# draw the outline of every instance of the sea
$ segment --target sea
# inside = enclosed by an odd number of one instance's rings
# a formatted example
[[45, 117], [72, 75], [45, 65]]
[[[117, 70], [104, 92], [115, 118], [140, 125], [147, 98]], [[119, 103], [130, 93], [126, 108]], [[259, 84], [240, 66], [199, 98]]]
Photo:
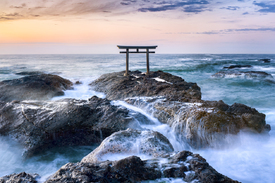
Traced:
[[[258, 54], [150, 54], [150, 70], [153, 71], [161, 70], [181, 77], [188, 82], [196, 82], [201, 89], [203, 100], [207, 100], [216, 101], [221, 100], [230, 105], [237, 103], [241, 103], [256, 109], [260, 112], [266, 114], [266, 123], [270, 124], [271, 128], [268, 139], [261, 135], [244, 132], [239, 132], [238, 138], [230, 139], [235, 142], [222, 149], [209, 148], [203, 149], [185, 149], [186, 145], [176, 141], [168, 127], [162, 128], [153, 128], [164, 134], [176, 148], [176, 150], [190, 150], [194, 153], [198, 153], [206, 159], [209, 164], [219, 172], [233, 179], [246, 183], [270, 183], [275, 182], [275, 67], [275, 54], [266, 54], [262, 55]], [[0, 55], [0, 81], [14, 79], [24, 77], [16, 74], [25, 71], [39, 71], [47, 73], [56, 74], [75, 82], [79, 80], [83, 84], [75, 86], [73, 90], [66, 91], [64, 96], [51, 99], [56, 100], [62, 98], [66, 98], [87, 99], [95, 95], [104, 98], [104, 94], [91, 90], [88, 84], [103, 74], [112, 72], [116, 72], [125, 70], [125, 54], [110, 54], [90, 55], [86, 54], [42, 55], [32, 54], [34, 55]], [[69, 162], [78, 162], [86, 155], [98, 146], [97, 145], [55, 148], [35, 156], [28, 159], [22, 159], [22, 147], [17, 143], [6, 137], [0, 137], [0, 177], [14, 173], [24, 172], [31, 173], [38, 173], [41, 177], [39, 181], [44, 181], [49, 176], [55, 172], [63, 165]], [[271, 76], [267, 78], [259, 77], [249, 77], [242, 75], [230, 75], [223, 77], [213, 77], [212, 75], [224, 69], [223, 68], [234, 64], [243, 65], [249, 65], [253, 66], [236, 69], [240, 71], [259, 71], [268, 73]], [[129, 70], [139, 70], [146, 73], [146, 55], [140, 54], [130, 54], [129, 63]], [[165, 179], [154, 182], [181, 182], [178, 180], [174, 180]], [[132, 110], [141, 110], [118, 102], [114, 101], [118, 105], [124, 105]], [[259, 60], [261, 59], [270, 59], [269, 64]], [[141, 111], [150, 117], [149, 111]], [[152, 115], [152, 120], [156, 120]]]

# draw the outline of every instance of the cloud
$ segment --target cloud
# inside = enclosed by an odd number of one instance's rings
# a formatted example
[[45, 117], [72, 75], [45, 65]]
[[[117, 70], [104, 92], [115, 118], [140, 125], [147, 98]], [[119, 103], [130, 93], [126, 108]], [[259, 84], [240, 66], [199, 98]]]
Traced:
[[227, 7], [223, 7], [219, 9], [235, 10], [241, 9], [240, 8], [239, 6], [229, 6]]
[[[30, 1], [24, 0], [20, 0], [20, 4], [17, 3], [19, 1], [11, 0], [4, 2], [0, 2], [0, 6], [2, 10], [2, 13], [0, 9], [0, 16], [1, 16], [0, 20], [8, 20], [25, 19], [29, 19], [41, 17], [58, 17], [56, 16], [62, 17], [78, 15], [92, 14], [97, 13], [109, 13], [117, 9], [118, 5], [120, 5], [118, 1], [112, 0], [106, 0], [102, 1], [94, 0], [83, 0], [80, 2], [77, 0], [57, 0], [53, 1], [41, 0]], [[19, 14], [22, 16], [15, 16], [11, 19], [8, 15], [10, 14]], [[134, 0], [127, 0], [130, 2], [136, 1]]]
[[131, 5], [132, 3], [136, 3], [138, 1], [136, 0], [124, 0], [119, 4], [124, 5]]
[[254, 0], [253, 4], [262, 8], [258, 10], [258, 12], [269, 13], [275, 13], [275, 3], [274, 1], [270, 2], [262, 2], [258, 3], [255, 1]]
[[26, 6], [26, 4], [24, 3], [19, 6], [15, 6], [11, 5], [10, 8], [17, 8], [15, 9], [25, 8]]
[[[225, 34], [239, 32], [266, 32], [268, 31], [275, 32], [275, 27], [270, 27], [268, 28], [252, 28], [236, 29], [232, 29], [216, 30], [211, 31], [197, 32], [181, 32], [176, 34], [204, 34], [208, 35], [219, 34]], [[170, 34], [172, 33], [167, 33]]]
[[143, 7], [138, 9], [138, 11], [143, 12], [159, 12], [164, 11], [173, 10], [177, 9], [182, 8], [182, 11], [187, 12], [194, 12], [196, 13], [204, 11], [206, 8], [204, 5], [206, 5], [210, 3], [206, 0], [188, 0], [186, 1], [168, 1], [156, 2], [150, 5], [148, 6], [150, 7]]
[[[1, 6], [0, 14], [1, 20], [33, 19], [36, 18], [51, 18], [64, 17], [75, 16], [77, 15], [82, 16], [90, 14], [101, 14], [112, 16], [122, 15], [129, 14], [135, 12], [159, 12], [171, 10], [179, 11], [188, 13], [192, 13], [196, 14], [207, 10], [207, 5], [211, 3], [207, 0], [161, 0], [163, 1], [155, 0], [101, 0], [103, 1], [95, 0], [52, 0], [5, 0], [0, 2], [0, 8]], [[14, 16], [12, 19], [6, 15], [15, 13], [20, 14], [20, 16]]]

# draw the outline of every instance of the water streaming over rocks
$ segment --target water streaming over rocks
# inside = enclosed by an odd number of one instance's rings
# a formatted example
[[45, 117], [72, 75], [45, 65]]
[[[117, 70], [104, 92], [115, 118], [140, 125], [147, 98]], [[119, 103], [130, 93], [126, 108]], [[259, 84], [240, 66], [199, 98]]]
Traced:
[[[127, 91], [121, 88], [115, 91], [129, 92], [121, 98], [132, 97], [139, 93], [144, 93], [153, 98], [132, 98], [125, 101], [109, 101], [110, 109], [116, 109], [120, 111], [127, 111], [125, 118], [127, 122], [127, 126], [142, 134], [146, 132], [160, 133], [167, 138], [175, 151], [189, 150], [202, 156], [219, 172], [231, 178], [244, 182], [274, 182], [275, 178], [272, 171], [275, 159], [271, 152], [275, 151], [273, 142], [274, 136], [274, 102], [275, 97], [272, 92], [274, 87], [273, 78], [257, 77], [242, 78], [236, 77], [227, 77], [215, 78], [210, 76], [232, 65], [249, 65], [253, 67], [240, 67], [229, 69], [253, 74], [263, 72], [275, 76], [274, 55], [153, 55], [151, 59], [151, 70], [162, 70], [181, 77], [186, 81], [199, 84], [183, 94], [183, 98], [176, 92], [183, 89], [169, 88], [176, 82], [170, 80], [159, 73], [154, 77], [141, 80], [137, 74], [132, 79], [136, 78], [147, 84], [161, 83], [161, 87], [144, 90], [136, 89], [135, 93], [131, 93], [131, 84]], [[69, 97], [79, 99], [84, 103], [89, 103], [88, 99], [95, 95], [105, 98], [105, 94], [90, 89], [89, 83], [103, 74], [124, 70], [124, 57], [119, 55], [27, 55], [23, 56], [9, 55], [0, 56], [1, 61], [0, 74], [1, 80], [22, 78], [26, 75], [35, 75], [43, 73], [56, 74], [70, 80], [74, 83], [78, 83], [73, 90], [62, 90], [66, 96], [53, 98], [58, 103], [60, 99]], [[1, 137], [1, 143], [4, 148], [0, 150], [2, 157], [0, 167], [7, 167], [0, 170], [1, 176], [25, 171], [30, 174], [37, 173], [42, 177], [38, 180], [42, 182], [64, 165], [52, 178], [51, 181], [61, 176], [59, 172], [69, 168], [75, 180], [82, 177], [81, 172], [92, 169], [90, 165], [85, 169], [85, 165], [77, 163], [94, 148], [79, 146], [61, 153], [63, 147], [59, 147], [55, 152], [45, 151], [26, 160], [22, 159], [23, 146], [9, 139]], [[127, 162], [139, 162], [147, 165], [151, 161], [153, 166], [157, 164], [162, 166], [160, 174], [163, 178], [158, 178], [153, 182], [177, 182], [190, 181], [213, 182], [214, 179], [204, 179], [200, 174], [196, 174], [196, 169], [188, 169], [193, 166], [184, 164], [183, 168], [176, 167], [165, 168], [168, 160], [151, 160], [150, 154], [144, 155], [138, 153], [128, 160], [126, 155], [121, 154], [113, 156], [105, 156], [106, 160], [111, 160], [103, 165], [110, 164], [112, 168], [108, 171], [110, 176], [120, 176], [121, 180], [131, 179], [116, 173], [120, 171], [128, 171], [116, 167], [120, 159], [127, 158], [119, 163], [123, 167], [127, 167]], [[35, 106], [38, 102], [22, 101], [13, 101], [9, 106], [24, 106], [24, 112], [18, 115], [31, 111], [37, 110]], [[144, 72], [143, 56], [131, 56], [130, 70], [140, 69]], [[215, 112], [223, 114], [216, 123], [216, 127], [205, 133], [207, 122], [220, 116], [212, 116]], [[178, 133], [183, 131], [188, 132], [188, 127], [196, 120], [200, 121], [193, 132], [198, 133]], [[98, 129], [97, 137], [101, 142], [106, 136], [104, 130]], [[241, 126], [230, 129], [234, 121], [241, 121]], [[201, 109], [195, 120], [191, 117], [194, 113], [193, 109]], [[229, 180], [224, 177], [217, 176], [215, 180], [224, 181]], [[202, 171], [198, 166], [197, 173], [205, 172], [214, 173], [208, 170]], [[13, 177], [25, 177], [29, 174], [13, 175]], [[206, 103], [205, 100], [220, 101], [216, 103]], [[270, 138], [264, 134], [269, 131], [271, 126]], [[231, 122], [225, 123], [229, 113]], [[187, 108], [190, 115], [182, 116], [185, 112]], [[268, 62], [258, 60], [269, 57]], [[264, 122], [262, 112], [266, 115], [266, 122]], [[186, 134], [190, 134], [193, 140], [189, 140]], [[166, 90], [167, 94], [157, 97]], [[43, 106], [47, 106], [47, 101], [43, 101]], [[112, 95], [105, 92], [107, 98]], [[76, 104], [78, 100], [73, 100], [72, 104]], [[198, 86], [202, 89], [198, 93]], [[237, 103], [244, 103], [246, 107]], [[15, 110], [11, 107], [6, 110]], [[51, 155], [44, 159], [46, 154]], [[216, 140], [222, 141], [215, 144]], [[150, 93], [152, 89], [156, 93]], [[104, 113], [108, 119], [108, 113]], [[70, 156], [70, 152], [76, 152]], [[24, 75], [15, 74], [20, 72]], [[139, 156], [141, 160], [134, 157]], [[111, 114], [110, 118], [115, 119]], [[64, 164], [74, 162], [68, 165]], [[208, 178], [212, 177], [207, 174]], [[179, 105], [175, 100], [179, 101]]]

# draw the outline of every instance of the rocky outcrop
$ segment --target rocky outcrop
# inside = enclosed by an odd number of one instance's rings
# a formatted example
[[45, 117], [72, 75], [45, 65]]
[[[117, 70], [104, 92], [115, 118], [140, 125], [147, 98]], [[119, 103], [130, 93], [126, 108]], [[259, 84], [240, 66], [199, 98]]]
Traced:
[[[200, 99], [200, 91], [196, 84], [192, 83], [186, 83], [183, 79], [161, 71], [153, 72], [148, 76], [137, 71], [131, 73], [128, 77], [123, 76], [124, 72], [107, 74], [102, 76], [91, 84], [96, 91], [104, 92], [108, 98], [121, 100], [130, 97], [135, 97], [126, 99], [128, 103], [143, 109], [157, 117], [163, 123], [167, 123], [178, 135], [179, 140], [186, 142], [193, 148], [212, 147], [225, 147], [228, 143], [228, 136], [235, 135], [244, 130], [256, 133], [265, 133], [270, 130], [270, 126], [265, 123], [265, 115], [260, 113], [254, 109], [241, 104], [234, 104], [230, 106], [221, 101], [217, 102], [204, 101]], [[224, 77], [229, 74], [236, 75], [240, 75], [244, 74], [248, 77], [268, 78], [273, 76], [264, 72], [250, 71], [227, 70], [219, 72], [214, 76]]]
[[128, 110], [120, 107], [111, 105], [110, 101], [106, 99], [101, 99], [95, 96], [87, 100], [66, 99], [55, 101], [26, 101], [0, 102], [0, 112], [1, 116], [0, 121], [0, 135], [4, 136], [8, 136], [14, 139], [24, 146], [26, 151], [26, 155], [31, 155], [38, 152], [43, 151], [54, 146], [79, 145], [90, 145], [93, 143], [99, 143], [106, 137], [117, 131], [126, 129], [131, 119], [128, 115]]
[[231, 70], [228, 70], [224, 71], [220, 71], [211, 76], [214, 77], [218, 78], [231, 77], [239, 77], [247, 79], [273, 79], [273, 77], [272, 75], [262, 71], [247, 71]]
[[134, 72], [129, 72], [129, 76], [124, 76], [124, 72], [117, 72], [103, 75], [99, 78], [90, 84], [94, 90], [105, 93], [107, 98], [110, 100], [122, 100], [128, 97], [145, 96], [165, 96], [168, 100], [187, 101], [196, 101], [201, 99], [201, 93], [199, 88], [196, 83], [189, 83], [185, 81], [181, 78], [161, 71], [151, 72], [149, 76], [139, 71], [132, 71]]
[[256, 109], [240, 104], [234, 104], [230, 106], [220, 101], [202, 101], [199, 103], [191, 103], [172, 101], [167, 100], [164, 98], [132, 98], [125, 101], [140, 108], [145, 108], [163, 123], [167, 123], [177, 133], [179, 140], [186, 142], [193, 148], [212, 147], [220, 148], [228, 145], [227, 135], [234, 135], [238, 133], [242, 130], [244, 130], [256, 133], [267, 133], [270, 129], [270, 125], [267, 125], [265, 121], [265, 114], [259, 113]]
[[24, 172], [17, 174], [13, 174], [6, 176], [0, 178], [0, 183], [37, 183], [36, 177], [37, 178], [39, 177], [38, 174], [28, 174]]
[[161, 159], [153, 158], [155, 159], [142, 160], [136, 156], [132, 156], [116, 161], [107, 161], [96, 163], [69, 163], [60, 168], [57, 172], [46, 181], [46, 183], [61, 182], [129, 182], [133, 183], [148, 180], [154, 180], [162, 178], [181, 178], [183, 181], [190, 182], [194, 181], [204, 183], [214, 182], [229, 183], [239, 183], [219, 173], [206, 162], [206, 160], [199, 155], [187, 151], [183, 151], [176, 154], [168, 154], [165, 159]]
[[[65, 95], [64, 94], [64, 90], [72, 89], [72, 85], [74, 84], [70, 81], [61, 77], [56, 75], [46, 74], [41, 74], [40, 72], [34, 73], [36, 72], [28, 74], [32, 74], [18, 79], [11, 80], [7, 80], [0, 82], [0, 100], [4, 101], [23, 100], [46, 100], [50, 99], [55, 96]], [[23, 75], [28, 73], [20, 73]]]
[[160, 157], [166, 154], [175, 151], [167, 138], [158, 132], [148, 130], [140, 131], [132, 129], [128, 129], [126, 130], [117, 132], [108, 137], [103, 141], [99, 147], [85, 157], [83, 158], [81, 162], [86, 163], [97, 163], [103, 160], [104, 156], [109, 155], [113, 156], [115, 154], [119, 154], [121, 153], [130, 155], [133, 154], [144, 154], [150, 156], [156, 157]]

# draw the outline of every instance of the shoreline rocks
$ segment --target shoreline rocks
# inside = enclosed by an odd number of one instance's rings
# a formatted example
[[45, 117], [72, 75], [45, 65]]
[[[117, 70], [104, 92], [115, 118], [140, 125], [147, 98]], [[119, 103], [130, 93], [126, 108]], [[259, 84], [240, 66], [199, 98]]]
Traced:
[[1, 116], [0, 121], [0, 135], [9, 137], [17, 141], [24, 146], [26, 157], [55, 146], [91, 145], [93, 143], [100, 143], [105, 138], [117, 131], [127, 129], [128, 123], [133, 119], [128, 116], [128, 110], [120, 107], [111, 105], [110, 101], [106, 99], [102, 99], [94, 96], [88, 100], [65, 99], [56, 101], [26, 101], [0, 102], [0, 112]]
[[101, 145], [81, 160], [82, 163], [97, 163], [102, 161], [103, 156], [109, 155], [114, 156], [117, 154], [131, 155], [132, 154], [143, 154], [149, 156], [157, 157], [161, 157], [166, 154], [174, 151], [174, 150], [168, 139], [160, 133], [158, 132], [147, 130], [141, 131], [128, 128], [127, 130], [117, 132], [106, 138], [101, 144]]
[[149, 76], [139, 71], [129, 71], [129, 76], [124, 76], [124, 72], [116, 72], [103, 75], [94, 81], [90, 84], [95, 91], [101, 92], [105, 93], [107, 98], [110, 100], [122, 100], [126, 98], [140, 96], [145, 96], [149, 97], [154, 96], [164, 96], [170, 100], [185, 101], [196, 101], [201, 99], [201, 92], [199, 88], [196, 83], [189, 83], [185, 81], [181, 78], [161, 71], [151, 72]]
[[[230, 106], [220, 101], [203, 101], [198, 94], [201, 90], [197, 86], [192, 83], [187, 83], [179, 77], [173, 76], [167, 73], [161, 71], [151, 72], [149, 76], [143, 75], [141, 72], [136, 71], [128, 73], [131, 75], [127, 77], [123, 76], [123, 72], [105, 74], [91, 84], [97, 91], [104, 92], [108, 98], [122, 100], [126, 99], [127, 103], [138, 107], [147, 111], [152, 114], [162, 122], [167, 124], [180, 136], [181, 140], [188, 143], [191, 147], [195, 148], [214, 147], [219, 148], [226, 145], [228, 135], [236, 135], [242, 130], [265, 134], [270, 130], [270, 125], [266, 124], [264, 114], [260, 113], [255, 109], [249, 107], [242, 104], [234, 104]], [[248, 72], [242, 72], [253, 76], [266, 77], [270, 75], [263, 72], [246, 71]], [[222, 71], [226, 73], [228, 72], [235, 74], [242, 71]], [[156, 90], [156, 88], [161, 88], [165, 86], [163, 90]], [[160, 81], [156, 81], [157, 77]]]
[[[256, 110], [242, 104], [234, 104], [230, 106], [220, 101], [201, 101], [201, 92], [196, 83], [187, 83], [181, 78], [161, 71], [153, 72], [148, 76], [138, 71], [133, 71], [128, 77], [123, 76], [124, 72], [106, 74], [90, 84], [97, 91], [104, 92], [108, 99], [101, 99], [95, 96], [87, 100], [66, 99], [55, 101], [17, 101], [25, 99], [32, 99], [41, 95], [43, 100], [53, 96], [72, 86], [72, 83], [62, 80], [55, 82], [56, 77], [51, 75], [35, 74], [15, 80], [4, 81], [0, 83], [0, 90], [10, 90], [14, 88], [16, 92], [8, 96], [0, 96], [0, 135], [11, 137], [24, 146], [26, 156], [30, 156], [55, 146], [89, 145], [103, 141], [101, 145], [78, 163], [69, 163], [65, 165], [47, 180], [46, 183], [59, 182], [135, 182], [146, 180], [154, 180], [162, 178], [179, 178], [188, 182], [196, 181], [203, 182], [237, 182], [219, 173], [213, 168], [199, 155], [184, 151], [174, 154], [173, 148], [167, 138], [158, 132], [127, 129], [132, 119], [140, 115], [130, 117], [128, 110], [119, 106], [112, 105], [110, 100], [125, 100], [130, 104], [147, 109], [162, 122], [167, 124], [186, 142], [195, 148], [210, 147], [216, 142], [223, 142], [226, 135], [236, 134], [241, 130], [246, 129], [258, 133], [265, 133], [271, 128], [265, 122], [265, 115], [260, 113]], [[139, 147], [137, 152], [154, 157], [147, 160], [142, 160], [136, 156], [132, 156], [116, 161], [104, 161], [103, 156], [107, 154], [129, 152], [136, 143]], [[29, 175], [23, 173], [6, 176], [0, 180], [5, 183], [16, 177], [20, 179], [25, 177], [29, 180], [33, 181]], [[34, 93], [24, 93], [27, 86], [33, 89]], [[42, 84], [47, 84], [42, 90], [34, 90]], [[24, 91], [22, 96], [17, 96], [20, 90]], [[48, 78], [52, 78], [53, 82], [46, 82]], [[38, 85], [35, 80], [39, 80]], [[45, 80], [41, 79], [45, 76]], [[29, 79], [33, 77], [37, 79]]]
[[[39, 72], [33, 72], [35, 73], [31, 73], [31, 75], [22, 77], [22, 78], [10, 80], [7, 80], [0, 82], [0, 100], [3, 101], [7, 101], [20, 100], [18, 101], [27, 100], [48, 100], [56, 96], [60, 96], [64, 95], [64, 90], [67, 90], [72, 89], [73, 83], [70, 81], [59, 76], [50, 74], [43, 74]], [[30, 74], [28, 73], [20, 73], [23, 74]]]
[[143, 160], [136, 156], [132, 156], [116, 161], [105, 161], [98, 163], [69, 163], [63, 166], [52, 176], [45, 183], [62, 182], [130, 182], [132, 183], [149, 180], [159, 180], [162, 178], [180, 178], [184, 181], [189, 182], [195, 181], [203, 183], [215, 182], [234, 183], [239, 183], [219, 173], [212, 167], [208, 164], [204, 158], [197, 154], [194, 154], [188, 151], [182, 151], [175, 154], [167, 154], [166, 158], [157, 159], [159, 158]]
[[228, 145], [227, 135], [236, 135], [242, 130], [251, 131], [249, 132], [266, 134], [270, 129], [270, 125], [265, 123], [265, 114], [259, 113], [256, 109], [240, 104], [234, 104], [230, 106], [220, 101], [202, 101], [199, 103], [189, 103], [173, 101], [170, 101], [164, 98], [146, 98], [131, 98], [124, 100], [130, 104], [142, 108], [146, 108], [150, 113], [160, 121], [169, 125], [183, 142], [188, 143], [191, 147], [196, 149], [208, 147], [222, 148]]
[[23, 172], [16, 174], [16, 173], [6, 176], [0, 178], [0, 183], [37, 183], [37, 178], [38, 180], [39, 176], [38, 174], [28, 174], [24, 172]]

